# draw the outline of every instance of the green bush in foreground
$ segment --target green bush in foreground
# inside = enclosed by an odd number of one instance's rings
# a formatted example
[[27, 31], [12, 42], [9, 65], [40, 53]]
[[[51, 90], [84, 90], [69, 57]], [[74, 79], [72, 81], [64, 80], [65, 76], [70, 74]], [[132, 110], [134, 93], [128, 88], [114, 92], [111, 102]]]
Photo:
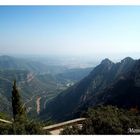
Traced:
[[83, 124], [83, 125], [82, 129], [74, 127], [64, 129], [61, 133], [61, 134], [68, 135], [84, 134], [89, 135], [94, 134], [98, 135], [99, 134], [103, 134], [107, 135], [114, 134], [129, 134], [128, 130], [131, 128], [137, 129], [140, 128], [140, 114], [138, 113], [133, 112], [121, 109], [119, 109], [116, 107], [112, 106], [108, 106], [104, 107], [105, 106], [101, 106], [93, 109], [89, 109], [87, 113], [87, 119]]
[[40, 123], [32, 122], [26, 122], [26, 124], [21, 124], [17, 122], [16, 123], [10, 124], [4, 123], [0, 123], [0, 135], [42, 135], [49, 134], [49, 132], [44, 132], [46, 131], [42, 130], [42, 125]]
[[81, 131], [78, 126], [75, 125], [70, 127], [65, 127], [64, 130], [59, 134], [64, 135], [75, 135], [80, 134], [80, 130]]
[[13, 134], [13, 129], [11, 124], [1, 123], [0, 124], [0, 135], [4, 135]]

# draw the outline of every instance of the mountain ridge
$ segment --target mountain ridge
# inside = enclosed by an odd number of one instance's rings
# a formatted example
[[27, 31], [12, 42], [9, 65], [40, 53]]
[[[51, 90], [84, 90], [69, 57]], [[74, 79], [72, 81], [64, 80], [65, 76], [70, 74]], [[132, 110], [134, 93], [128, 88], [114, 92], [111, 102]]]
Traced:
[[[108, 59], [103, 60], [102, 62], [91, 71], [89, 75], [73, 86], [69, 88], [65, 91], [60, 94], [46, 105], [47, 112], [42, 112], [42, 118], [44, 119], [48, 117], [50, 117], [55, 120], [59, 122], [62, 118], [69, 119], [73, 118], [77, 109], [83, 106], [84, 106], [85, 102], [87, 102], [92, 99], [97, 102], [96, 100], [98, 100], [98, 94], [105, 90], [105, 89], [109, 87], [114, 83], [114, 84], [121, 79], [124, 79], [126, 75], [132, 71], [138, 61], [131, 58], [126, 57], [126, 58], [121, 61], [122, 62], [114, 63]], [[92, 103], [93, 107], [95, 105], [94, 102]]]

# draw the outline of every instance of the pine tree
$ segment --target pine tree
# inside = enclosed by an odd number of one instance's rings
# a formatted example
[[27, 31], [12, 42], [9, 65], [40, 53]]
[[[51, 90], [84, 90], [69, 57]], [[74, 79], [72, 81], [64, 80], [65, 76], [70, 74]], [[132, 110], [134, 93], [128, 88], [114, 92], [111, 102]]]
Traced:
[[16, 134], [26, 134], [25, 127], [27, 120], [26, 114], [25, 107], [23, 107], [20, 95], [16, 85], [16, 81], [14, 81], [12, 93], [12, 100], [13, 116], [14, 121], [13, 124], [13, 133]]
[[16, 81], [14, 81], [13, 89], [12, 94], [12, 101], [13, 115], [14, 121], [25, 121], [26, 119], [26, 113], [25, 108], [22, 104], [21, 98], [18, 90], [16, 85]]

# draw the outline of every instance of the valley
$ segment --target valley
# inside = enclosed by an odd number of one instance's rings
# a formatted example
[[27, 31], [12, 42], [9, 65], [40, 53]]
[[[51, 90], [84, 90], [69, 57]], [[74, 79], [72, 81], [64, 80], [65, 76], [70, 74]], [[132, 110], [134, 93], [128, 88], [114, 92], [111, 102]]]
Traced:
[[[18, 90], [22, 99], [23, 104], [22, 108], [25, 108], [28, 118], [42, 122], [43, 122], [41, 129], [44, 128], [46, 132], [49, 131], [53, 134], [77, 133], [83, 133], [81, 129], [89, 129], [83, 123], [79, 125], [73, 126], [74, 124], [67, 125], [68, 122], [72, 122], [78, 120], [75, 118], [84, 118], [85, 122], [90, 126], [91, 125], [88, 119], [94, 119], [92, 118], [88, 118], [90, 115], [89, 109], [93, 109], [93, 112], [99, 111], [99, 115], [103, 111], [105, 115], [109, 111], [114, 111], [120, 109], [119, 112], [123, 111], [126, 116], [130, 113], [135, 116], [137, 116], [139, 112], [140, 108], [139, 100], [140, 96], [139, 92], [140, 90], [140, 60], [135, 60], [129, 57], [127, 57], [119, 62], [115, 63], [108, 59], [107, 58], [103, 60], [96, 66], [88, 68], [81, 68], [69, 69], [64, 68], [60, 73], [56, 69], [54, 73], [48, 73], [48, 71], [41, 73], [30, 69], [30, 70], [19, 68], [14, 69], [15, 64], [6, 69], [1, 66], [0, 71], [0, 111], [1, 112], [8, 115], [8, 119], [2, 115], [1, 121], [6, 120], [11, 120], [12, 116], [11, 91], [13, 87], [13, 81], [16, 80]], [[50, 130], [50, 127], [54, 127], [54, 128]], [[65, 127], [61, 124], [63, 124], [64, 121]], [[4, 60], [6, 59], [6, 56], [4, 56]], [[58, 128], [59, 125], [62, 125], [62, 126]], [[19, 65], [22, 65], [21, 61]], [[48, 127], [49, 122], [51, 122], [49, 126]], [[95, 133], [92, 130], [91, 133]], [[2, 64], [2, 59], [0, 61]], [[131, 120], [132, 118], [127, 118]]]
[[69, 69], [62, 66], [58, 67], [58, 69], [62, 69], [64, 70], [58, 72], [57, 67], [53, 65], [54, 66], [47, 65], [37, 61], [30, 60], [24, 59], [8, 56], [0, 56], [0, 83], [2, 83], [0, 86], [1, 91], [0, 92], [0, 97], [1, 103], [0, 101], [1, 106], [0, 111], [10, 114], [12, 113], [10, 101], [11, 99], [11, 91], [14, 79], [15, 80], [17, 81], [18, 88], [20, 92], [23, 99], [24, 107], [25, 105], [29, 116], [34, 118], [38, 117], [39, 113], [44, 109], [46, 108], [46, 104], [60, 93], [81, 79], [91, 71], [91, 68], [87, 68], [83, 69], [84, 68], [74, 69]]

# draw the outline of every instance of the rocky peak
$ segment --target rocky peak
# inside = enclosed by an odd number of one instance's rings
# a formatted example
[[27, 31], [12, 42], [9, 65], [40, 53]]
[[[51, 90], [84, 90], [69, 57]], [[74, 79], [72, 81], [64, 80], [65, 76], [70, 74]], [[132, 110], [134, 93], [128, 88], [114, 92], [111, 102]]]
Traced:
[[122, 60], [121, 59], [121, 63], [128, 63], [134, 61], [131, 57], [127, 57]]
[[107, 58], [103, 59], [105, 60], [102, 60], [101, 64], [109, 65], [114, 63]]

